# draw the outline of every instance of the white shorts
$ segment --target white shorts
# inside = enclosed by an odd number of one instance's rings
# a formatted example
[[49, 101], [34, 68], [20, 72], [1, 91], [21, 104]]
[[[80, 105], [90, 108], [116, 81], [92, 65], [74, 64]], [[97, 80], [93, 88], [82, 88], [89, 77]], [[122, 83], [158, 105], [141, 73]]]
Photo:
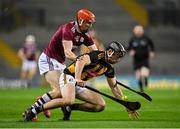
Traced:
[[32, 69], [36, 69], [37, 68], [37, 64], [36, 61], [34, 61], [24, 60], [22, 66], [22, 70], [25, 71]]
[[58, 61], [54, 59], [49, 57], [44, 53], [42, 53], [39, 58], [38, 64], [40, 73], [42, 75], [47, 72], [50, 71], [59, 70], [57, 71], [63, 72], [63, 71], [66, 67], [66, 65], [64, 64], [59, 63]]
[[65, 87], [65, 84], [70, 83], [74, 85], [72, 86], [75, 86], [75, 93], [78, 94], [84, 91], [86, 88], [81, 87], [76, 85], [76, 87], [75, 84], [76, 82], [74, 77], [70, 75], [62, 73], [60, 76], [59, 80], [59, 84], [60, 88], [61, 89]]

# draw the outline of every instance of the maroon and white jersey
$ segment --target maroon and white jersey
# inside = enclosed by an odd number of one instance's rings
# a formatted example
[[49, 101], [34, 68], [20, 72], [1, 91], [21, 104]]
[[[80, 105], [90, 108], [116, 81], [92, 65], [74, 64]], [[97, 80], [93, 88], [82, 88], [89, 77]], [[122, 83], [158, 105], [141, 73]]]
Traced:
[[36, 49], [37, 51], [36, 46], [34, 43], [32, 44], [25, 43], [24, 48], [23, 46], [23, 51], [25, 55], [27, 60], [36, 60]]
[[77, 23], [75, 22], [70, 22], [68, 23], [63, 25], [59, 27], [59, 28], [53, 36], [50, 41], [48, 45], [44, 50], [44, 53], [49, 57], [55, 59], [59, 62], [63, 64], [65, 61], [65, 57], [64, 50], [62, 42], [62, 40], [70, 40], [74, 43], [73, 44], [74, 47], [79, 46], [82, 44], [86, 45], [87, 47], [93, 45], [94, 43], [92, 39], [91, 38], [88, 33], [82, 34], [84, 33], [79, 33], [77, 30]]

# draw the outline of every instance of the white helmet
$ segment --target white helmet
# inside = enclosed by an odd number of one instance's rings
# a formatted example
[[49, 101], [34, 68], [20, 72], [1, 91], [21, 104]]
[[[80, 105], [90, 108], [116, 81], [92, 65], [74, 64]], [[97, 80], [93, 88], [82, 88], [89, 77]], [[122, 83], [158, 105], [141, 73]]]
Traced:
[[25, 41], [26, 42], [32, 42], [30, 43], [34, 42], [35, 44], [35, 36], [33, 35], [27, 35]]

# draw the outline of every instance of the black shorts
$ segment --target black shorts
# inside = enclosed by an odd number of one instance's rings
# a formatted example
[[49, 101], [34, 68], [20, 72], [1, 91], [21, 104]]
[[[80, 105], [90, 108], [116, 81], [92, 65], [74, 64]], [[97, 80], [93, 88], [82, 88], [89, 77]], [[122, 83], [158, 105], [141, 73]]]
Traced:
[[147, 59], [143, 60], [139, 61], [141, 60], [134, 60], [133, 66], [135, 71], [136, 70], [139, 69], [143, 67], [150, 68], [149, 64], [149, 60]]

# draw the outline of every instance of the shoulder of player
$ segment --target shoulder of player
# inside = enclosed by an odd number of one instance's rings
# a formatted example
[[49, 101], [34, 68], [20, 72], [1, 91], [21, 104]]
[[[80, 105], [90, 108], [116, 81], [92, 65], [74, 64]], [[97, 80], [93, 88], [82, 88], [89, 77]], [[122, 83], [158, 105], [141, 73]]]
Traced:
[[88, 54], [91, 56], [95, 57], [99, 60], [104, 59], [105, 55], [105, 52], [103, 51], [95, 50], [97, 51], [92, 51]]
[[147, 43], [151, 43], [152, 41], [152, 40], [149, 36], [145, 35], [144, 34], [143, 38]]
[[136, 36], [132, 36], [132, 38], [131, 36], [128, 42], [131, 43], [138, 38], [134, 37]]
[[72, 31], [75, 30], [74, 23], [75, 22], [69, 22], [67, 23], [66, 23], [60, 26], [59, 29], [72, 30]]
[[86, 33], [85, 34], [86, 37], [91, 38], [90, 34], [88, 32]]
[[143, 38], [148, 40], [152, 40], [151, 39], [149, 36], [145, 35], [144, 34]]

